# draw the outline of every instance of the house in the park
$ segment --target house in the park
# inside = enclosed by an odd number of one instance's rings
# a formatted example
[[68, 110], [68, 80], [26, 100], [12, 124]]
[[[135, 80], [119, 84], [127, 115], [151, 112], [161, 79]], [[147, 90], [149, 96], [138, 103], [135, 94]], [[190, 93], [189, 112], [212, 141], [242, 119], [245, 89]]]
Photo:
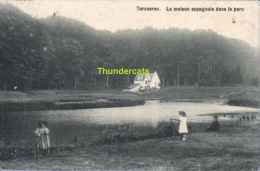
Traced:
[[128, 91], [139, 92], [137, 91], [144, 90], [148, 90], [148, 91], [152, 89], [160, 89], [160, 80], [158, 75], [156, 71], [154, 73], [146, 74], [140, 74], [136, 75], [135, 79], [134, 80], [134, 84], [131, 85], [128, 89]]

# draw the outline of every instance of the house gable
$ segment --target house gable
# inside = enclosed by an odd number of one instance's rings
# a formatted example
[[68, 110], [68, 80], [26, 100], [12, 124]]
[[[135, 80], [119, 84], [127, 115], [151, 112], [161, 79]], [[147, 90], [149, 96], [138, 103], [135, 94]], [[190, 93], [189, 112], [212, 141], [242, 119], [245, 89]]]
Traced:
[[143, 81], [151, 79], [151, 77], [149, 75], [145, 74], [140, 74], [136, 75], [136, 76], [134, 80], [135, 81]]
[[145, 88], [145, 87], [149, 89], [154, 88], [160, 88], [160, 80], [158, 75], [156, 71], [154, 73], [146, 74], [140, 74], [136, 75], [135, 79], [134, 80], [134, 84], [138, 84], [143, 87]]
[[160, 88], [160, 83], [161, 83], [158, 75], [156, 71], [153, 73], [153, 75], [151, 79], [151, 87], [156, 88]]

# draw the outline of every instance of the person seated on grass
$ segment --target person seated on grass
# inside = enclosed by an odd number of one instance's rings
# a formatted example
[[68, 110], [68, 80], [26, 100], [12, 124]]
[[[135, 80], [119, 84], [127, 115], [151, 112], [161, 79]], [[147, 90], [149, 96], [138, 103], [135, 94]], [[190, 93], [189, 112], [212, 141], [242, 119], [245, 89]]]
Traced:
[[214, 120], [212, 124], [205, 129], [205, 132], [218, 131], [219, 131], [220, 127], [220, 125], [218, 121], [219, 118], [218, 115], [217, 115], [213, 116], [213, 118]]

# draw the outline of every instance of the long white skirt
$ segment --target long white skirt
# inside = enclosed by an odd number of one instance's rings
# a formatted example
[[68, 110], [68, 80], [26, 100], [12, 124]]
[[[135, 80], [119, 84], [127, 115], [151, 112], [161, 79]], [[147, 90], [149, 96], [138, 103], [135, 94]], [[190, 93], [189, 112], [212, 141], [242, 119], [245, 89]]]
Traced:
[[185, 117], [180, 117], [179, 133], [188, 133], [187, 124], [187, 118]]
[[40, 145], [42, 148], [43, 149], [48, 149], [50, 146], [50, 140], [48, 134], [44, 133], [40, 135]]

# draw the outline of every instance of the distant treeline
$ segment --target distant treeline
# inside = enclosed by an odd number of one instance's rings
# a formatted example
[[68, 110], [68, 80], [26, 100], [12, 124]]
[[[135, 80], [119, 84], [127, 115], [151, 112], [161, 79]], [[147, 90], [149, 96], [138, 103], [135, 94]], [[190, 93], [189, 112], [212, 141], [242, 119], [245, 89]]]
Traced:
[[182, 29], [170, 28], [166, 30], [157, 30], [148, 27], [142, 30], [125, 30], [114, 32], [96, 30], [78, 21], [62, 17], [52, 16], [45, 19], [35, 19], [11, 5], [0, 4], [0, 90], [12, 90], [15, 86], [19, 90], [52, 89], [61, 89], [66, 88], [72, 89], [87, 88], [95, 86], [108, 86], [114, 88], [127, 88], [133, 81], [134, 75], [97, 75], [97, 67], [114, 68], [147, 68], [152, 72], [156, 70], [160, 77], [163, 86], [181, 85], [192, 86], [216, 86], [259, 85], [259, 77], [258, 73], [259, 61], [259, 50], [253, 48], [248, 44], [239, 40], [226, 38], [210, 30], [201, 30], [191, 31], [187, 29]]

